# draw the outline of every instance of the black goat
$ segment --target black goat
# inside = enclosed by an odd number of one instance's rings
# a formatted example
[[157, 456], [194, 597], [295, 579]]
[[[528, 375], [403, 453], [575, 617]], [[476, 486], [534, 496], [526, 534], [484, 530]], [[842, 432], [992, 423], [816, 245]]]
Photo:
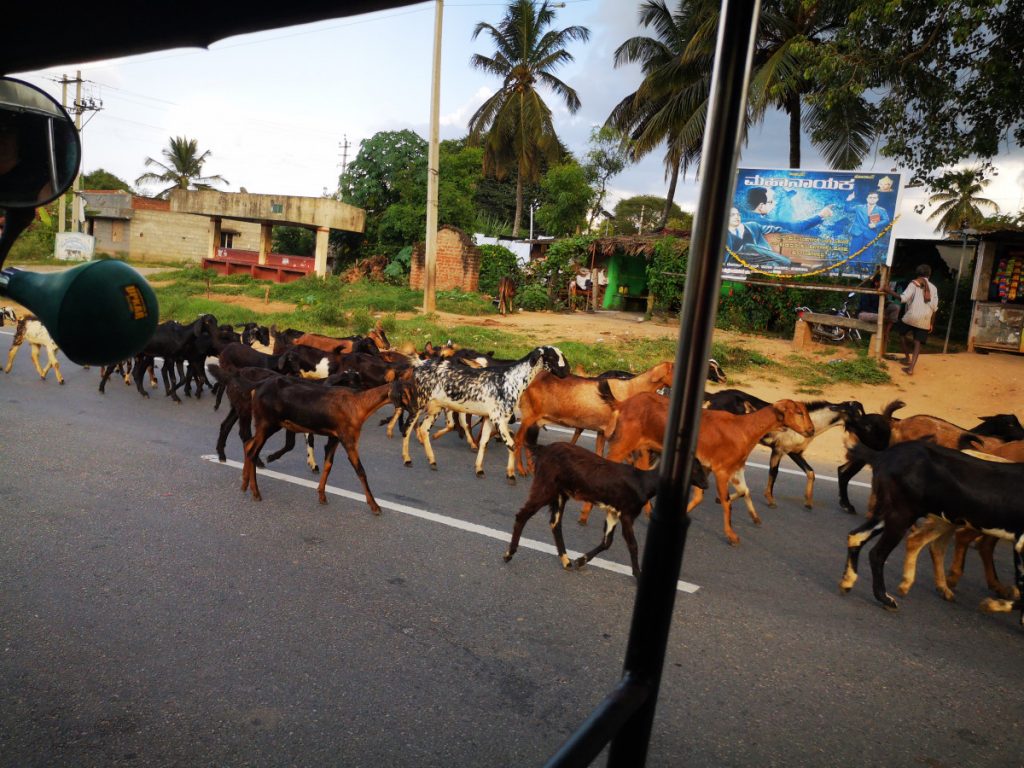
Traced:
[[[525, 524], [542, 506], [549, 506], [551, 513], [550, 524], [558, 555], [565, 569], [580, 568], [611, 546], [616, 526], [621, 520], [623, 536], [629, 550], [633, 575], [639, 577], [638, 548], [632, 525], [643, 507], [658, 491], [658, 470], [641, 470], [629, 465], [607, 460], [586, 449], [569, 443], [560, 442], [547, 445], [528, 445], [528, 449], [534, 456], [535, 472], [528, 499], [516, 516], [510, 543], [503, 559], [508, 563], [515, 554]], [[566, 552], [561, 526], [565, 503], [571, 498], [596, 504], [606, 509], [606, 520], [601, 543], [573, 562]], [[691, 485], [704, 489], [708, 487], [707, 475], [700, 463], [692, 460]]]
[[153, 335], [142, 350], [136, 355], [133, 373], [137, 389], [144, 398], [149, 396], [143, 388], [143, 379], [145, 370], [152, 365], [155, 357], [163, 358], [161, 369], [166, 394], [176, 402], [181, 402], [174, 390], [177, 382], [174, 367], [178, 360], [182, 360], [197, 340], [206, 337], [207, 341], [218, 333], [217, 319], [212, 315], [207, 314], [201, 316], [187, 326], [173, 321], [168, 321], [157, 326]]
[[1024, 440], [1024, 428], [1015, 414], [999, 414], [991, 416], [982, 416], [979, 424], [967, 431], [982, 436], [996, 437], [1008, 442], [1013, 441]]
[[[924, 514], [934, 515], [954, 525], [968, 525], [982, 533], [1011, 540], [1013, 544], [1017, 589], [1024, 594], [1024, 498], [1019, 491], [1024, 485], [1024, 465], [986, 461], [921, 440], [897, 443], [881, 452], [858, 443], [850, 448], [850, 458], [870, 465], [873, 471], [871, 499], [867, 522], [849, 532], [846, 568], [840, 587], [844, 593], [851, 590], [857, 579], [857, 564], [860, 551], [869, 540], [881, 533], [881, 537], [870, 553], [874, 597], [887, 609], [895, 610], [898, 604], [886, 591], [884, 577], [885, 561], [915, 521]], [[981, 608], [994, 613], [1020, 609], [1020, 623], [1024, 626], [1024, 600], [1018, 597], [1017, 601], [985, 599]]]

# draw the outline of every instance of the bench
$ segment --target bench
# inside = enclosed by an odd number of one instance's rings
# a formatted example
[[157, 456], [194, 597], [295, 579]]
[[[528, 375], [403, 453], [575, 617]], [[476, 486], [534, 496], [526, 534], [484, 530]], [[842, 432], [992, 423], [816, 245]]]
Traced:
[[869, 348], [869, 355], [878, 356], [878, 323], [864, 321], [854, 318], [842, 317], [831, 314], [822, 313], [804, 312], [796, 322], [793, 340], [794, 348], [801, 349], [806, 347], [814, 340], [809, 327], [811, 323], [856, 329], [864, 333], [870, 334]]

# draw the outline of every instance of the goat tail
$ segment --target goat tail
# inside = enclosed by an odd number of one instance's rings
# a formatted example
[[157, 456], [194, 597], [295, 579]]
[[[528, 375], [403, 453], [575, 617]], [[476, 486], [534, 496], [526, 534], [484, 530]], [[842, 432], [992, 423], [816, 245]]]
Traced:
[[882, 414], [884, 416], [891, 419], [895, 411], [905, 407], [905, 402], [897, 399], [891, 402], [883, 409]]
[[609, 383], [605, 378], [598, 381], [598, 393], [602, 400], [612, 406], [616, 411], [618, 410], [619, 402], [615, 397], [611, 390]]
[[957, 449], [962, 451], [970, 449], [973, 450], [980, 450], [983, 445], [983, 438], [971, 432], [964, 432], [959, 437], [957, 443]]

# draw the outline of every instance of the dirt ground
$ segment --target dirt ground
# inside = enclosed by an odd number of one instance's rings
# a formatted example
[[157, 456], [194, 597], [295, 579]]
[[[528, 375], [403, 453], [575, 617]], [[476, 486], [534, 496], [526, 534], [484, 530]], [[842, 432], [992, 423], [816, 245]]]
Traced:
[[[796, 392], [796, 384], [774, 370], [768, 378], [759, 378], [757, 373], [736, 374], [723, 384], [707, 384], [710, 391], [737, 386], [768, 401], [793, 396], [798, 399], [859, 400], [869, 412], [878, 412], [892, 400], [902, 400], [907, 404], [897, 415], [906, 416], [921, 413], [936, 415], [967, 428], [975, 424], [980, 416], [998, 413], [1015, 413], [1024, 420], [1024, 356], [999, 353], [984, 354], [960, 353], [956, 354], [922, 354], [912, 378], [903, 373], [898, 360], [885, 360], [893, 383], [882, 385], [858, 385], [842, 384], [825, 387], [821, 395], [801, 395]], [[657, 321], [638, 322], [639, 315], [618, 312], [568, 313], [523, 312], [505, 316], [483, 318], [440, 314], [455, 324], [480, 324], [528, 334], [540, 342], [569, 338], [581, 341], [622, 340], [650, 337], [677, 338], [677, 326]], [[716, 330], [715, 341], [748, 347], [775, 360], [783, 361], [794, 352], [791, 342]], [[844, 460], [845, 450], [842, 443], [842, 430], [834, 429], [824, 434], [812, 444], [806, 456], [839, 463]], [[819, 358], [823, 364], [835, 357], [853, 356], [854, 350], [839, 346], [830, 346], [831, 355]], [[890, 349], [898, 350], [898, 341], [890, 339]]]

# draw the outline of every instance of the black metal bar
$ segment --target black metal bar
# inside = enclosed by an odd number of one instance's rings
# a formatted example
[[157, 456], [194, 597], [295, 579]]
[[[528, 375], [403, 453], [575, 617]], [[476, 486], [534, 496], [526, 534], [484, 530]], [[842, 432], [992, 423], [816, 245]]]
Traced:
[[[637, 768], [645, 764], [662, 672], [689, 520], [684, 510], [689, 498], [690, 465], [696, 442], [719, 289], [721, 266], [744, 120], [746, 90], [759, 10], [759, 0], [723, 0], [720, 19], [701, 166], [701, 183], [695, 224], [691, 239], [687, 280], [680, 315], [680, 332], [672, 394], [663, 449], [658, 492], [647, 538], [624, 665], [624, 678], [637, 684], [645, 697], [611, 738], [609, 768]], [[595, 712], [548, 764], [551, 768], [581, 764], [597, 742]]]
[[650, 696], [649, 686], [627, 673], [570, 738], [546, 763], [545, 768], [583, 768], [589, 765], [601, 752], [608, 743], [610, 735], [619, 731], [623, 725]]

